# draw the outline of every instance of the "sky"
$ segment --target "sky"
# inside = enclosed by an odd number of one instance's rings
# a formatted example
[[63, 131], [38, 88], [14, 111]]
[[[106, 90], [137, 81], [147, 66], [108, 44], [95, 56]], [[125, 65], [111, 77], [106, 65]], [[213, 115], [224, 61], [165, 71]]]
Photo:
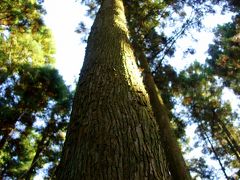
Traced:
[[[92, 20], [85, 16], [86, 12], [86, 8], [79, 3], [81, 2], [74, 0], [45, 0], [44, 6], [47, 11], [47, 14], [44, 19], [46, 24], [52, 31], [56, 44], [56, 65], [67, 84], [71, 84], [78, 78], [84, 57], [85, 49], [86, 44], [82, 44], [80, 38], [81, 38], [79, 34], [75, 33], [75, 31], [80, 21], [84, 21], [87, 25], [87, 27], [90, 27], [92, 23]], [[210, 32], [203, 32], [199, 33], [192, 30], [192, 34], [198, 39], [198, 42], [193, 42], [192, 38], [186, 38], [179, 40], [177, 46], [179, 50], [176, 51], [175, 58], [170, 60], [170, 64], [176, 67], [180, 70], [184, 69], [188, 65], [196, 59], [204, 63], [206, 56], [206, 52], [208, 48], [208, 44], [212, 41], [214, 35]], [[204, 20], [204, 24], [210, 29], [214, 27], [218, 24], [230, 21], [231, 16], [224, 15], [220, 15], [220, 8], [217, 15], [213, 15], [209, 16]], [[183, 49], [190, 46], [197, 49], [195, 56], [189, 56], [183, 60]]]
[[[170, 64], [179, 69], [177, 70], [182, 70], [186, 68], [186, 66], [189, 66], [192, 62], [196, 60], [202, 63], [204, 63], [207, 56], [208, 45], [213, 42], [214, 35], [211, 30], [219, 24], [222, 24], [231, 21], [232, 13], [226, 14], [221, 14], [221, 8], [216, 8], [216, 14], [211, 14], [205, 17], [202, 22], [205, 28], [205, 29], [200, 32], [194, 29], [189, 31], [191, 32], [185, 37], [177, 41], [175, 57], [170, 60]], [[183, 54], [184, 50], [186, 50], [187, 47], [191, 47], [196, 50], [196, 53], [183, 58]], [[191, 15], [191, 9], [189, 8], [185, 8], [187, 13]], [[195, 43], [193, 40], [193, 38], [197, 40]]]
[[[56, 67], [59, 71], [68, 85], [73, 85], [78, 79], [81, 67], [84, 59], [85, 49], [86, 44], [81, 43], [81, 38], [79, 34], [75, 33], [75, 31], [80, 21], [84, 21], [87, 27], [91, 28], [92, 20], [86, 16], [86, 7], [82, 6], [79, 0], [76, 3], [76, 0], [45, 0], [44, 4], [47, 14], [44, 18], [46, 25], [51, 29], [56, 45]], [[203, 63], [206, 59], [207, 55], [208, 44], [211, 43], [214, 37], [213, 33], [210, 31], [203, 31], [200, 33], [194, 30], [190, 33], [199, 41], [195, 42], [194, 43], [191, 37], [185, 38], [178, 40], [177, 49], [178, 49], [175, 54], [175, 57], [168, 62], [179, 70], [177, 71], [183, 70], [187, 66], [191, 64], [195, 59]], [[207, 29], [211, 29], [217, 26], [217, 24], [222, 24], [231, 20], [231, 14], [221, 15], [221, 10], [220, 7], [217, 11], [216, 15], [211, 15], [205, 18], [203, 22]], [[183, 58], [183, 52], [186, 48], [192, 46], [197, 52], [193, 55]], [[236, 108], [237, 104], [234, 100], [235, 96], [228, 95], [223, 97], [224, 100], [229, 100], [233, 103]], [[227, 95], [229, 94], [228, 90], [225, 90]]]
[[[56, 67], [59, 71], [68, 85], [72, 85], [78, 78], [83, 61], [84, 57], [85, 49], [86, 44], [82, 44], [80, 35], [75, 32], [79, 22], [84, 21], [87, 25], [87, 27], [90, 27], [93, 21], [85, 16], [86, 12], [86, 8], [80, 5], [80, 2], [75, 0], [45, 0], [44, 4], [47, 14], [44, 19], [46, 24], [52, 31], [54, 39], [56, 43], [56, 52], [55, 56], [56, 60]], [[209, 43], [212, 42], [214, 35], [210, 32], [203, 32], [199, 33], [192, 30], [192, 34], [199, 40], [197, 42], [193, 42], [191, 38], [185, 38], [178, 41], [177, 48], [180, 49], [176, 51], [174, 58], [170, 60], [170, 64], [176, 67], [181, 70], [195, 60], [202, 62], [206, 59], [208, 46]], [[231, 15], [220, 15], [220, 9], [217, 15], [213, 15], [209, 16], [204, 20], [204, 24], [210, 29], [214, 27], [218, 24], [222, 24], [231, 20]], [[195, 56], [188, 56], [183, 59], [183, 50], [190, 46], [197, 50]], [[194, 134], [193, 129], [189, 130]], [[42, 179], [37, 177], [34, 179]]]
[[47, 26], [51, 29], [56, 45], [56, 68], [59, 69], [60, 73], [63, 77], [67, 84], [72, 84], [78, 76], [81, 68], [84, 56], [85, 50], [85, 44], [81, 44], [80, 35], [75, 32], [79, 22], [83, 20], [89, 24], [93, 23], [85, 16], [86, 12], [86, 8], [84, 6], [80, 6], [80, 2], [76, 2], [76, 0], [45, 0], [44, 4], [47, 14], [44, 19]]

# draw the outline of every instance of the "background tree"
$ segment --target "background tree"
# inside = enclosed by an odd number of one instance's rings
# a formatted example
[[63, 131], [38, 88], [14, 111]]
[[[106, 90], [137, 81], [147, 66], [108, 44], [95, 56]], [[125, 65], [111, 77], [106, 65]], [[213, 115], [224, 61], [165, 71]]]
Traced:
[[[238, 54], [239, 48], [238, 36], [239, 32], [239, 18], [237, 14], [239, 10], [239, 2], [235, 0], [209, 1], [208, 0], [198, 1], [189, 0], [156, 2], [152, 1], [133, 0], [124, 2], [130, 34], [129, 38], [134, 48], [136, 59], [141, 74], [145, 77], [144, 68], [140, 66], [140, 54], [147, 62], [149, 75], [153, 77], [162, 97], [169, 119], [177, 137], [186, 154], [188, 153], [188, 140], [185, 134], [185, 127], [193, 124], [197, 127], [195, 133], [200, 135], [196, 140], [196, 147], [201, 147], [206, 156], [203, 156], [198, 159], [193, 158], [188, 163], [193, 176], [210, 179], [218, 178], [220, 174], [213, 174], [217, 170], [209, 165], [209, 160], [203, 157], [209, 156], [220, 164], [220, 168], [226, 178], [238, 178], [239, 174], [239, 115], [235, 107], [221, 99], [224, 95], [222, 89], [230, 88], [239, 96]], [[45, 170], [45, 176], [50, 177], [58, 164], [59, 154], [63, 143], [65, 130], [71, 101], [71, 96], [56, 70], [52, 68], [54, 50], [50, 31], [45, 27], [41, 18], [44, 12], [41, 1], [13, 1], [5, 0], [0, 2], [1, 13], [0, 18], [0, 66], [0, 93], [0, 110], [1, 116], [0, 125], [1, 129], [0, 138], [1, 173], [4, 178], [30, 178], [40, 171]], [[209, 56], [205, 65], [195, 63], [180, 73], [167, 62], [172, 58], [177, 48], [176, 43], [182, 37], [190, 36], [190, 29], [204, 30], [201, 21], [208, 13], [214, 13], [216, 7], [221, 7], [224, 12], [237, 12], [232, 22], [218, 27], [215, 31], [216, 37], [209, 49]], [[89, 8], [89, 15], [94, 17], [102, 1], [88, 0], [87, 4]], [[180, 108], [179, 103], [187, 109], [188, 113], [176, 113], [176, 109]], [[185, 53], [194, 54], [197, 50], [188, 48]], [[79, 32], [87, 30], [82, 23]], [[191, 15], [184, 11], [191, 8]], [[170, 26], [172, 34], [167, 33]]]
[[[167, 55], [172, 56], [174, 51], [174, 46], [177, 40], [182, 36], [186, 36], [189, 28], [196, 28], [201, 31], [201, 22], [202, 18], [208, 13], [215, 13], [213, 6], [223, 3], [223, 11], [229, 9], [232, 11], [236, 11], [238, 4], [233, 1], [210, 1], [201, 1], [201, 5], [198, 1], [170, 1], [162, 3], [160, 7], [158, 2], [151, 6], [147, 6], [152, 3], [146, 2], [133, 1], [129, 2], [125, 2], [125, 7], [127, 14], [127, 18], [132, 40], [136, 39], [136, 44], [141, 46], [139, 51], [143, 52], [151, 66], [152, 73], [156, 82], [160, 90], [163, 89], [162, 93], [164, 101], [169, 108], [170, 109], [177, 106], [173, 105], [178, 101], [174, 101], [174, 96], [180, 92], [179, 79], [177, 77], [177, 72], [168, 63], [166, 59]], [[164, 35], [166, 21], [174, 22], [174, 26], [178, 18], [174, 19], [170, 14], [179, 11], [179, 19], [182, 23], [186, 17], [186, 19], [180, 28], [173, 31], [175, 35], [169, 38]], [[173, 121], [172, 123], [178, 126], [176, 133], [179, 135], [184, 135], [184, 128], [189, 122], [183, 121], [182, 117], [177, 116], [169, 111], [169, 115]], [[189, 6], [193, 9], [191, 17], [187, 17], [187, 15], [183, 10], [185, 6]], [[92, 7], [90, 10], [95, 10], [98, 6], [94, 5], [93, 1], [88, 5]], [[192, 54], [196, 50], [189, 49], [188, 52]], [[163, 22], [159, 23], [160, 17]], [[157, 27], [157, 31], [153, 28]]]
[[65, 130], [71, 103], [71, 93], [56, 69], [53, 68], [53, 62], [54, 46], [49, 29], [44, 25], [41, 17], [44, 12], [40, 1], [6, 1], [0, 1], [0, 8], [1, 12], [0, 19], [0, 90], [0, 160], [0, 177], [4, 179], [7, 178], [16, 179], [29, 178], [34, 175], [39, 169], [48, 164], [49, 174], [55, 166], [59, 158], [59, 153], [63, 143]]
[[239, 22], [239, 17], [237, 14], [233, 20], [233, 22], [228, 23], [221, 26], [218, 26], [215, 30], [215, 37], [214, 44], [211, 44], [209, 48], [209, 53], [210, 57], [207, 61], [209, 65], [212, 68], [213, 74], [218, 76], [222, 78], [223, 84], [223, 86], [231, 88], [238, 96], [240, 92], [239, 85], [240, 73], [239, 75], [240, 70], [239, 61], [240, 63], [239, 56], [240, 48], [239, 41], [240, 43], [239, 32], [240, 34], [239, 26], [240, 20]]
[[223, 94], [222, 87], [218, 85], [216, 77], [212, 76], [211, 71], [208, 67], [195, 63], [185, 71], [180, 73], [180, 82], [182, 82], [183, 98], [183, 105], [188, 107], [189, 112], [187, 116], [193, 123], [197, 124], [197, 128], [195, 132], [199, 134], [200, 140], [199, 138], [195, 146], [203, 146], [203, 152], [208, 153], [213, 155], [213, 159], [216, 159], [221, 167], [221, 168], [226, 179], [230, 178], [226, 170], [235, 168], [239, 169], [239, 140], [238, 142], [239, 126], [235, 123], [238, 119], [237, 115], [232, 109], [230, 103], [223, 102], [220, 97], [224, 95]]

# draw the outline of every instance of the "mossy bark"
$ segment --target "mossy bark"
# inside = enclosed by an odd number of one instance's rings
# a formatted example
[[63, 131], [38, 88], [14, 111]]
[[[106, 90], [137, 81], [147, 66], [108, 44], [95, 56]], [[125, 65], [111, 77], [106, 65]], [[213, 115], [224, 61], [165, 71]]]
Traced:
[[62, 157], [56, 173], [56, 179], [76, 179], [121, 180], [133, 179], [137, 180], [146, 179], [171, 179], [166, 163], [162, 147], [160, 141], [159, 130], [151, 109], [150, 102], [142, 81], [128, 38], [128, 33], [122, 0], [104, 0], [97, 15], [89, 37], [84, 63], [76, 91], [72, 113]]

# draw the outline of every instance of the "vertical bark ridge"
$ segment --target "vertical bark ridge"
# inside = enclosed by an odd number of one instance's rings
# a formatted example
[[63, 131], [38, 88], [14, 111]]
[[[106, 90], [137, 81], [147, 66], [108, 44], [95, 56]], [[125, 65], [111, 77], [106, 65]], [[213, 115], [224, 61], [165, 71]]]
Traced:
[[106, 180], [119, 179], [123, 180], [132, 179], [138, 180], [145, 179], [170, 179], [158, 132], [158, 128], [151, 109], [149, 99], [141, 79], [135, 60], [132, 49], [128, 40], [128, 34], [122, 0], [104, 0], [95, 21], [90, 34], [84, 62], [77, 88], [69, 127], [61, 161], [57, 173], [57, 179], [102, 179]]

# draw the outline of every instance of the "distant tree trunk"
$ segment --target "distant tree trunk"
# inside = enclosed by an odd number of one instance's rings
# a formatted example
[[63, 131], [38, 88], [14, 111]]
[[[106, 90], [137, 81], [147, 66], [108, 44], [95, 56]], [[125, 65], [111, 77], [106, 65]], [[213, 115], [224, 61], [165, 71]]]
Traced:
[[[162, 144], [166, 153], [166, 155], [167, 161], [169, 165], [169, 169], [173, 178], [173, 179], [180, 180], [188, 180], [192, 179], [186, 165], [176, 137], [172, 128], [171, 129], [170, 120], [168, 116], [167, 110], [164, 104], [159, 90], [154, 81], [148, 62], [145, 55], [144, 55], [143, 51], [140, 50], [137, 54], [138, 54], [140, 65], [143, 70], [144, 83], [146, 87], [146, 89], [149, 95], [151, 104], [154, 114], [155, 117], [160, 129], [159, 134], [160, 132], [161, 142]], [[139, 49], [136, 47], [137, 51]]]
[[13, 118], [7, 119], [7, 120], [0, 123], [0, 131], [2, 135], [2, 137], [0, 141], [0, 151], [4, 146], [5, 144], [8, 140], [10, 136], [12, 131], [15, 129], [15, 125], [17, 121], [19, 121], [26, 112], [27, 111], [25, 111], [18, 115], [17, 113], [15, 117], [19, 117], [17, 118]]
[[61, 160], [56, 173], [56, 179], [82, 179], [114, 180], [118, 179], [122, 180], [131, 179], [139, 180], [144, 179], [171, 179], [168, 171], [162, 145], [161, 146], [158, 126], [153, 116], [148, 97], [143, 85], [128, 38], [128, 33], [122, 0], [103, 0], [90, 34], [84, 64], [81, 73], [76, 92], [74, 102], [73, 109]]
[[25, 180], [30, 180], [33, 176], [35, 174], [35, 170], [38, 164], [39, 163], [37, 163], [40, 157], [40, 156], [46, 149], [49, 146], [51, 134], [53, 134], [53, 129], [56, 128], [55, 123], [57, 123], [53, 120], [50, 120], [47, 125], [47, 126], [44, 130], [42, 134], [42, 136], [41, 140], [38, 144], [37, 147], [36, 152], [33, 159], [30, 167], [24, 176], [25, 176]]
[[0, 141], [0, 150], [3, 148], [8, 139], [10, 134], [12, 131], [12, 129], [8, 129], [10, 130], [5, 130], [3, 133], [3, 135]]
[[227, 174], [224, 166], [221, 161], [220, 156], [219, 158], [218, 154], [215, 149], [208, 135], [207, 136], [207, 132], [204, 127], [202, 123], [199, 123], [200, 131], [200, 133], [203, 138], [206, 142], [207, 143], [211, 144], [210, 145], [210, 147], [213, 153], [219, 164], [224, 175], [227, 180], [229, 179], [228, 175]]
[[236, 157], [240, 163], [240, 147], [229, 131], [224, 122], [220, 119], [219, 118], [217, 114], [214, 109], [212, 110], [213, 116], [213, 120], [217, 122], [219, 127], [220, 128], [222, 129], [225, 135], [225, 139], [228, 143], [228, 145], [229, 145], [232, 152]]

